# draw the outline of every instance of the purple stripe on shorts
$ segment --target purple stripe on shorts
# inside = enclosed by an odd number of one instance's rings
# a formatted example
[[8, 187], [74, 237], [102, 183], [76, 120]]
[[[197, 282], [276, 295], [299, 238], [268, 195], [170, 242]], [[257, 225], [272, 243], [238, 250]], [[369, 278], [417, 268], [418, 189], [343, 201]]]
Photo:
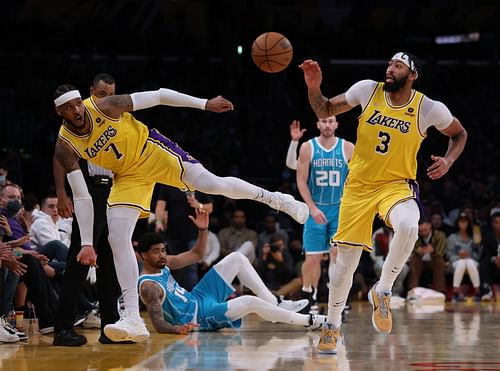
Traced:
[[199, 163], [199, 161], [193, 157], [187, 152], [185, 151], [176, 143], [164, 136], [155, 129], [150, 129], [149, 134], [149, 138], [153, 139], [154, 142], [161, 145], [164, 149], [175, 153], [180, 156], [182, 160], [192, 163]]
[[415, 200], [420, 210], [421, 217], [426, 216], [426, 210], [420, 199], [420, 195], [419, 184], [414, 180], [408, 180], [408, 183], [412, 189], [415, 194]]

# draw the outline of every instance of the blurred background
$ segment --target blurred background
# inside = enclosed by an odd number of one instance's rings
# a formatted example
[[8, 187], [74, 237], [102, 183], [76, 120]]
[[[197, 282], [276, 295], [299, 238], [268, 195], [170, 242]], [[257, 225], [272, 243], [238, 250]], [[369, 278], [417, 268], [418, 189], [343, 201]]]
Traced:
[[[368, 1], [288, 1], [102, 0], [18, 0], [2, 2], [0, 90], [0, 161], [9, 171], [8, 178], [41, 198], [53, 188], [51, 160], [60, 120], [54, 112], [52, 94], [57, 85], [67, 82], [77, 86], [86, 97], [90, 83], [95, 73], [108, 72], [116, 78], [118, 94], [166, 87], [197, 96], [210, 98], [220, 94], [234, 102], [236, 111], [221, 115], [189, 109], [159, 107], [135, 113], [136, 117], [176, 141], [218, 175], [236, 175], [273, 190], [279, 188], [295, 192], [295, 174], [284, 167], [289, 139], [289, 124], [297, 118], [307, 130], [304, 140], [316, 135], [314, 114], [309, 105], [301, 71], [297, 66], [307, 57], [320, 61], [324, 73], [323, 92], [330, 97], [343, 92], [360, 79], [382, 80], [388, 59], [397, 51], [408, 51], [418, 56], [424, 63], [421, 91], [430, 97], [444, 102], [468, 130], [469, 138], [464, 154], [444, 179], [431, 183], [425, 175], [431, 154], [444, 155], [448, 139], [432, 129], [419, 154], [419, 182], [428, 205], [435, 203], [445, 211], [470, 205], [486, 214], [500, 200], [500, 105], [498, 20], [500, 13], [495, 1], [428, 1], [407, 1], [404, 8], [394, 7], [392, 2], [378, 2], [379, 8]], [[253, 63], [249, 54], [253, 40], [262, 33], [275, 30], [288, 37], [294, 48], [293, 62], [285, 71], [275, 74], [263, 73]], [[337, 134], [355, 142], [358, 108], [339, 117], [340, 125]]]

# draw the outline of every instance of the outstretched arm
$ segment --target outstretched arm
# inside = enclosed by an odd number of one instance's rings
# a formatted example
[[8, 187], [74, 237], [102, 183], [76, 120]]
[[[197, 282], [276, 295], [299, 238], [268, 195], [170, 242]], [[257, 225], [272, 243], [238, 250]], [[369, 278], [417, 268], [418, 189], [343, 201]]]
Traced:
[[82, 248], [80, 252], [77, 256], [77, 261], [85, 265], [95, 265], [97, 257], [93, 248], [93, 234], [94, 216], [93, 203], [84, 178], [78, 162], [78, 155], [64, 141], [59, 138], [56, 143], [55, 153], [55, 157], [67, 174], [67, 178], [73, 193], [74, 207], [80, 230]]
[[308, 88], [308, 97], [311, 106], [318, 118], [327, 118], [333, 115], [337, 115], [348, 111], [354, 107], [349, 105], [346, 99], [345, 94], [341, 94], [329, 99], [322, 94], [321, 90], [322, 74], [320, 66], [316, 61], [310, 60], [306, 60], [299, 66], [303, 71], [306, 84]]
[[431, 155], [431, 159], [435, 162], [427, 170], [428, 175], [432, 180], [438, 179], [445, 175], [453, 164], [463, 151], [467, 138], [467, 133], [465, 129], [457, 118], [453, 117], [452, 123], [445, 129], [441, 130], [442, 133], [450, 137], [448, 149], [444, 157]]
[[173, 325], [165, 321], [163, 315], [163, 310], [161, 304], [163, 293], [158, 283], [147, 281], [140, 286], [141, 293], [140, 291], [141, 297], [145, 304], [152, 323], [157, 332], [162, 333], [167, 333], [186, 334], [198, 326], [198, 325], [190, 323], [182, 325]]
[[111, 117], [115, 118], [119, 117], [122, 113], [144, 109], [160, 105], [164, 105], [178, 107], [187, 107], [216, 112], [226, 112], [234, 109], [233, 104], [221, 96], [216, 97], [208, 100], [195, 97], [169, 89], [161, 88], [156, 91], [148, 91], [129, 94], [110, 96], [100, 99], [96, 103], [100, 110]]
[[208, 231], [209, 217], [207, 212], [199, 209], [195, 209], [196, 218], [193, 218], [190, 214], [189, 217], [199, 230], [197, 241], [191, 250], [175, 255], [169, 255], [167, 259], [168, 267], [172, 270], [179, 269], [198, 262], [203, 259], [208, 240]]

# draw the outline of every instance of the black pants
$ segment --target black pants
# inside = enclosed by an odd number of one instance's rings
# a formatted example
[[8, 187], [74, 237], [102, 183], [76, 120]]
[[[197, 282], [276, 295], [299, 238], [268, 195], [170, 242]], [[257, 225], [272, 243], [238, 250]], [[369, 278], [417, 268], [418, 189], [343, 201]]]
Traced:
[[[112, 251], [108, 241], [108, 231], [106, 215], [106, 202], [109, 194], [110, 186], [92, 184], [88, 182], [88, 188], [93, 200], [94, 210], [94, 246], [97, 252], [97, 286], [101, 320], [101, 329], [108, 324], [116, 322], [119, 318], [117, 302], [121, 293], [115, 270]], [[73, 227], [65, 274], [64, 275], [55, 326], [56, 331], [72, 328], [74, 323], [76, 308], [82, 293], [82, 288], [90, 268], [77, 262], [76, 258], [81, 249], [80, 230], [75, 216], [73, 222]]]

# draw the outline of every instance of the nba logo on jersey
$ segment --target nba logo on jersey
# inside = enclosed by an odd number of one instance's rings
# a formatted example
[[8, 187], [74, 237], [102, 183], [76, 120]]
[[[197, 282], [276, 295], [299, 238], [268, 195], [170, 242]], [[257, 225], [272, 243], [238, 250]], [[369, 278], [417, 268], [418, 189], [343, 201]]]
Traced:
[[320, 205], [328, 205], [340, 203], [344, 183], [347, 176], [348, 169], [347, 162], [343, 149], [344, 145], [344, 140], [338, 137], [336, 143], [332, 148], [328, 150], [321, 145], [315, 137], [310, 141], [313, 149], [310, 164], [308, 183], [312, 198], [315, 204]]

